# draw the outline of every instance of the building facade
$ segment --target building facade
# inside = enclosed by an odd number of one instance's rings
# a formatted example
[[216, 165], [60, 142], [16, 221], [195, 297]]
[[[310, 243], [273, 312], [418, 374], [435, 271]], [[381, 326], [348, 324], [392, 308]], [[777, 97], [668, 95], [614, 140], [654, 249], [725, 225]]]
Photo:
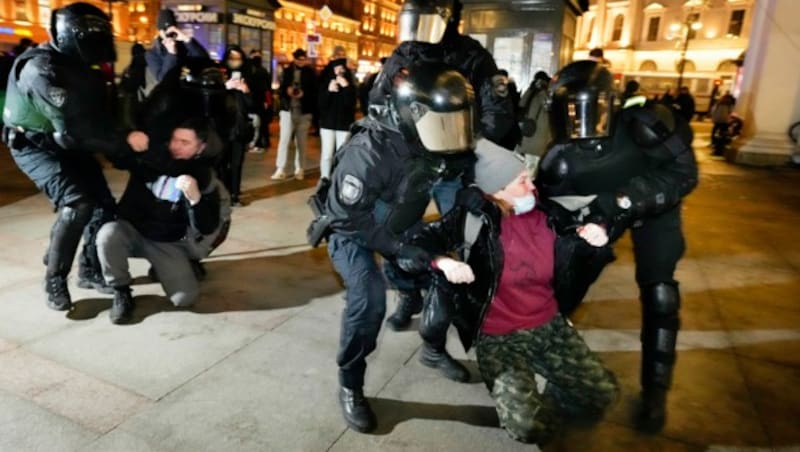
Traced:
[[381, 58], [390, 56], [397, 44], [399, 12], [402, 4], [402, 0], [364, 0], [361, 4], [360, 17], [358, 66], [358, 74], [362, 75], [378, 69], [378, 62]]
[[[73, 2], [66, 0], [4, 0], [0, 5], [0, 50], [9, 51], [23, 38], [28, 38], [37, 43], [47, 41], [51, 11]], [[139, 41], [148, 43], [154, 34], [154, 23], [158, 7], [158, 0], [139, 0], [124, 2], [117, 0], [108, 1], [90, 0], [83, 0], [100, 8], [111, 15], [120, 68], [125, 66], [129, 60], [130, 48], [133, 42]]]
[[542, 70], [551, 75], [572, 58], [574, 47], [576, 24], [579, 16], [584, 8], [580, 1], [570, 0], [463, 0], [464, 6], [461, 29], [465, 33], [477, 40], [492, 53], [500, 69], [506, 69], [522, 91], [526, 88], [537, 71]]
[[320, 7], [288, 1], [281, 1], [281, 7], [275, 14], [277, 28], [274, 46], [274, 54], [278, 63], [291, 62], [291, 53], [298, 48], [304, 48], [319, 68], [328, 62], [334, 47], [341, 46], [345, 48], [349, 60], [355, 61], [358, 54], [358, 41], [357, 34], [359, 27], [355, 9], [357, 4], [354, 0], [327, 3], [324, 7]]
[[618, 74], [620, 80], [638, 79], [647, 94], [660, 94], [676, 87], [682, 71], [682, 85], [688, 86], [700, 104], [698, 110], [706, 108], [715, 85], [718, 92], [735, 91], [742, 57], [747, 47], [752, 18], [754, 0], [592, 0], [587, 12], [578, 20], [575, 59], [587, 58], [590, 48], [601, 47], [612, 71]]

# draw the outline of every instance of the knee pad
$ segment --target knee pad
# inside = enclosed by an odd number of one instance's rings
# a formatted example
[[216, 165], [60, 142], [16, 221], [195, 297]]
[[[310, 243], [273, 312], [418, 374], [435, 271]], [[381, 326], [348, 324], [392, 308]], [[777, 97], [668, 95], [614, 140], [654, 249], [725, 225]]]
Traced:
[[58, 211], [58, 221], [68, 223], [80, 224], [83, 226], [87, 224], [92, 217], [95, 205], [86, 201], [78, 201], [61, 207]]
[[677, 283], [670, 283], [662, 282], [642, 288], [641, 293], [641, 300], [643, 304], [643, 311], [646, 316], [662, 317], [677, 316], [680, 306], [680, 295], [678, 289]]

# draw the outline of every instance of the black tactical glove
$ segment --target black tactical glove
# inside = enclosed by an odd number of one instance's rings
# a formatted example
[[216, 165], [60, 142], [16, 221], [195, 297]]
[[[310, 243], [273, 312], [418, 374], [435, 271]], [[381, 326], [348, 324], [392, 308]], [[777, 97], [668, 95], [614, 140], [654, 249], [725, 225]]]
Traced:
[[469, 211], [473, 213], [480, 214], [485, 208], [490, 201], [488, 201], [485, 194], [481, 190], [476, 187], [467, 187], [459, 190], [456, 195], [456, 205], [464, 207]]
[[609, 237], [612, 242], [616, 240], [632, 222], [632, 212], [630, 206], [627, 208], [620, 207], [620, 195], [608, 192], [597, 194], [597, 198], [589, 205], [592, 213], [588, 220], [597, 223], [605, 225]]
[[432, 256], [420, 247], [409, 245], [403, 245], [398, 251], [395, 256], [395, 260], [398, 266], [404, 271], [410, 273], [421, 273], [431, 268]]

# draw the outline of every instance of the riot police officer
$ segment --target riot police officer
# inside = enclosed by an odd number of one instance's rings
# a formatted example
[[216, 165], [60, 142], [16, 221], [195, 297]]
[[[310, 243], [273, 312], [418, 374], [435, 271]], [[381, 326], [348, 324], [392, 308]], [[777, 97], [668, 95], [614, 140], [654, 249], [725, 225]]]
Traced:
[[[328, 240], [329, 255], [346, 288], [346, 304], [343, 312], [338, 357], [340, 387], [339, 398], [345, 420], [350, 427], [361, 432], [371, 431], [376, 425], [375, 416], [362, 392], [367, 357], [374, 349], [386, 307], [386, 285], [374, 255], [379, 254], [403, 266], [402, 261], [430, 262], [430, 256], [419, 248], [403, 244], [403, 235], [419, 223], [430, 200], [430, 189], [455, 155], [473, 153], [472, 113], [474, 95], [470, 83], [457, 72], [439, 64], [426, 63], [412, 66], [407, 76], [392, 89], [388, 113], [380, 121], [370, 117], [360, 123], [360, 129], [338, 152], [326, 204], [332, 232]], [[431, 350], [438, 362], [454, 360], [443, 350]]]
[[579, 215], [605, 224], [612, 242], [630, 227], [636, 265], [636, 276], [642, 307], [642, 324], [641, 401], [637, 424], [643, 431], [659, 431], [666, 420], [665, 401], [676, 356], [675, 346], [679, 324], [680, 295], [674, 275], [675, 268], [685, 249], [681, 225], [681, 201], [698, 183], [697, 165], [691, 144], [692, 132], [688, 124], [666, 106], [647, 103], [643, 96], [628, 99], [622, 109], [610, 72], [594, 61], [578, 61], [561, 69], [551, 82], [549, 116], [555, 144], [542, 159], [537, 185], [544, 199], [565, 195], [589, 195], [597, 197]]
[[97, 7], [84, 3], [74, 3], [53, 11], [50, 31], [51, 41], [30, 49], [16, 59], [8, 84], [6, 104], [4, 111], [4, 138], [17, 165], [52, 202], [57, 212], [44, 261], [47, 267], [45, 281], [48, 307], [57, 310], [68, 310], [71, 306], [71, 298], [67, 286], [67, 278], [83, 232], [84, 248], [80, 258], [78, 286], [104, 289], [104, 285], [95, 246], [95, 236], [100, 227], [113, 214], [114, 202], [94, 152], [116, 153], [129, 152], [128, 144], [136, 150], [145, 150], [148, 144], [147, 135], [134, 131], [126, 136], [113, 128], [102, 74], [95, 65], [115, 60], [112, 28], [108, 17]]
[[[455, 68], [470, 81], [476, 93], [476, 131], [484, 137], [509, 150], [514, 149], [519, 143], [521, 135], [515, 116], [515, 104], [508, 91], [508, 79], [500, 73], [491, 54], [477, 41], [458, 32], [462, 3], [458, 0], [405, 0], [398, 18], [400, 44], [385, 63], [370, 94], [370, 110], [372, 115], [381, 115], [394, 78], [415, 61], [431, 61], [442, 62]], [[471, 161], [466, 161], [462, 168], [452, 165], [450, 173], [434, 186], [433, 194], [439, 211], [444, 214], [454, 206], [456, 193], [463, 185], [460, 176], [470, 169]], [[418, 290], [400, 290], [396, 312], [387, 319], [387, 325], [396, 330], [407, 329], [413, 314], [420, 312], [422, 305], [422, 298]]]

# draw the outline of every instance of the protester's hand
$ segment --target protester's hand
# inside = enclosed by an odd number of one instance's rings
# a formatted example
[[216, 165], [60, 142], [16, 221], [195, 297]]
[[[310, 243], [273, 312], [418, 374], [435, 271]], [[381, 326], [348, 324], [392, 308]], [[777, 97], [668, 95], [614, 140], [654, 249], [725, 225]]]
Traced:
[[588, 223], [588, 224], [578, 227], [577, 230], [578, 235], [591, 245], [595, 247], [602, 247], [608, 243], [609, 239], [605, 228], [595, 223]]
[[484, 193], [479, 189], [475, 187], [467, 187], [459, 190], [456, 195], [456, 204], [464, 207], [469, 211], [473, 213], [480, 214], [488, 201], [486, 198]]
[[443, 272], [447, 281], [454, 284], [471, 283], [475, 280], [474, 274], [471, 268], [468, 264], [446, 257], [441, 257], [436, 259], [435, 263], [437, 268]]
[[191, 205], [195, 205], [200, 201], [201, 195], [196, 179], [188, 175], [180, 175], [175, 182], [175, 187], [183, 192], [184, 195], [190, 203]]
[[177, 42], [175, 38], [163, 38], [162, 43], [166, 49], [169, 54], [176, 55], [177, 53]]
[[191, 38], [185, 33], [177, 27], [173, 25], [173, 26], [168, 27], [165, 33], [173, 33], [173, 31], [176, 35], [175, 38], [171, 38], [176, 41], [187, 42], [189, 42]]
[[349, 84], [347, 80], [344, 76], [340, 75], [337, 75], [335, 79], [335, 81], [338, 85], [342, 87], [346, 87], [350, 85]]
[[339, 84], [338, 84], [336, 79], [332, 79], [334, 80], [331, 80], [328, 87], [328, 91], [331, 92], [338, 92], [339, 90]]
[[144, 132], [138, 131], [132, 131], [127, 137], [127, 142], [130, 147], [136, 152], [143, 152], [147, 150], [149, 146], [149, 137]]
[[400, 248], [395, 257], [397, 265], [404, 271], [411, 273], [418, 273], [429, 269], [432, 261], [431, 256], [423, 249], [415, 246], [405, 245]]
[[225, 82], [226, 89], [231, 90], [238, 90], [245, 94], [249, 93], [249, 88], [246, 82], [242, 79], [230, 79]]

